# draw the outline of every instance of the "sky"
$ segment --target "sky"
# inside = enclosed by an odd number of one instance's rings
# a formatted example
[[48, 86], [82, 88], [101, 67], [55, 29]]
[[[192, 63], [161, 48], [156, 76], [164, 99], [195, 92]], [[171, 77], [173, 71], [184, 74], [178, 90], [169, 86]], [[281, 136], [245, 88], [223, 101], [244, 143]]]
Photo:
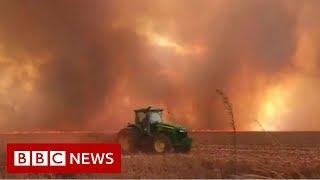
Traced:
[[216, 93], [216, 89], [221, 89], [228, 97], [233, 107], [237, 130], [270, 130], [277, 131], [304, 130], [320, 130], [320, 112], [318, 107], [320, 87], [320, 58], [318, 50], [320, 43], [320, 2], [316, 0], [251, 0], [235, 1], [213, 0], [109, 0], [80, 0], [76, 1], [48, 0], [36, 1], [0, 0], [0, 130], [117, 130], [134, 120], [133, 110], [151, 105], [164, 108], [167, 121], [193, 129], [231, 130], [230, 119], [225, 110], [220, 96]]

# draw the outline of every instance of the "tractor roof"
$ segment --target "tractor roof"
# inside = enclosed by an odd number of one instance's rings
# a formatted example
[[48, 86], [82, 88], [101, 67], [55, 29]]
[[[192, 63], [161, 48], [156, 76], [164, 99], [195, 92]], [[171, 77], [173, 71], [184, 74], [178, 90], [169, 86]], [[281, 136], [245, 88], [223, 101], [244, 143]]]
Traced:
[[155, 107], [152, 107], [150, 106], [146, 108], [142, 108], [134, 110], [136, 112], [140, 112], [155, 111], [163, 111], [163, 109]]

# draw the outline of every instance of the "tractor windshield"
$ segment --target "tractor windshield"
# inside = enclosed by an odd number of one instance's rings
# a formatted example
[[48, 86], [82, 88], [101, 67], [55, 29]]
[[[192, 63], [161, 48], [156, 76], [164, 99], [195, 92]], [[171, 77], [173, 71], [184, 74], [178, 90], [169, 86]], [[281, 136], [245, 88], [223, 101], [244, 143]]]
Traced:
[[155, 123], [159, 123], [162, 122], [162, 112], [150, 112], [150, 122], [151, 124]]
[[[149, 112], [149, 117], [148, 117], [149, 119], [148, 120], [151, 124], [159, 122], [162, 122], [162, 111], [149, 111], [148, 114]], [[142, 122], [146, 120], [147, 116], [147, 112], [143, 111], [140, 111], [136, 112], [136, 117], [135, 121], [138, 122]]]
[[136, 115], [136, 121], [138, 122], [142, 122], [146, 117], [146, 113], [144, 112], [137, 112]]

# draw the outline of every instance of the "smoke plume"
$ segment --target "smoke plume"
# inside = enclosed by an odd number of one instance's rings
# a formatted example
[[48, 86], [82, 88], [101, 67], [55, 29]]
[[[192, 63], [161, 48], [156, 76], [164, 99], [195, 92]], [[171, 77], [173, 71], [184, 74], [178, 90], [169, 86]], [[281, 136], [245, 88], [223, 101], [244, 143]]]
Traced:
[[214, 90], [223, 89], [233, 103], [238, 128], [244, 130], [259, 130], [256, 119], [268, 130], [320, 130], [319, 120], [320, 114], [316, 107], [319, 100], [320, 81], [319, 77], [320, 63], [317, 48], [320, 44], [319, 1], [277, 0], [259, 1], [187, 0], [157, 0], [153, 1], [141, 0], [132, 1], [126, 0], [82, 0], [74, 1], [52, 0], [35, 1], [0, 0], [0, 118], [1, 130], [24, 129], [50, 129], [73, 130], [83, 129], [104, 130], [117, 130], [133, 119], [133, 109], [151, 105], [163, 107], [167, 111], [166, 118], [172, 122], [184, 125], [192, 129], [210, 129], [225, 130], [230, 128], [221, 100]]

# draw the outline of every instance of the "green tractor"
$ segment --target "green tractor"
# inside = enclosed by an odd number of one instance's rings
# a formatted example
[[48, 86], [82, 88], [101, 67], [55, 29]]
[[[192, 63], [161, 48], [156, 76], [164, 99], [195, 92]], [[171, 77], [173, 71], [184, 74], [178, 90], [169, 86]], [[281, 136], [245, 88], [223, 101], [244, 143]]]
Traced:
[[138, 150], [145, 150], [149, 151], [151, 150], [156, 153], [164, 153], [176, 151], [177, 152], [187, 152], [191, 149], [192, 139], [188, 135], [186, 128], [170, 125], [163, 122], [163, 118], [162, 116], [163, 110], [159, 108], [149, 107], [135, 110], [135, 123], [131, 124], [129, 123], [127, 127], [121, 130], [118, 134], [117, 140], [120, 145], [121, 143], [122, 152], [127, 153], [134, 152]]

